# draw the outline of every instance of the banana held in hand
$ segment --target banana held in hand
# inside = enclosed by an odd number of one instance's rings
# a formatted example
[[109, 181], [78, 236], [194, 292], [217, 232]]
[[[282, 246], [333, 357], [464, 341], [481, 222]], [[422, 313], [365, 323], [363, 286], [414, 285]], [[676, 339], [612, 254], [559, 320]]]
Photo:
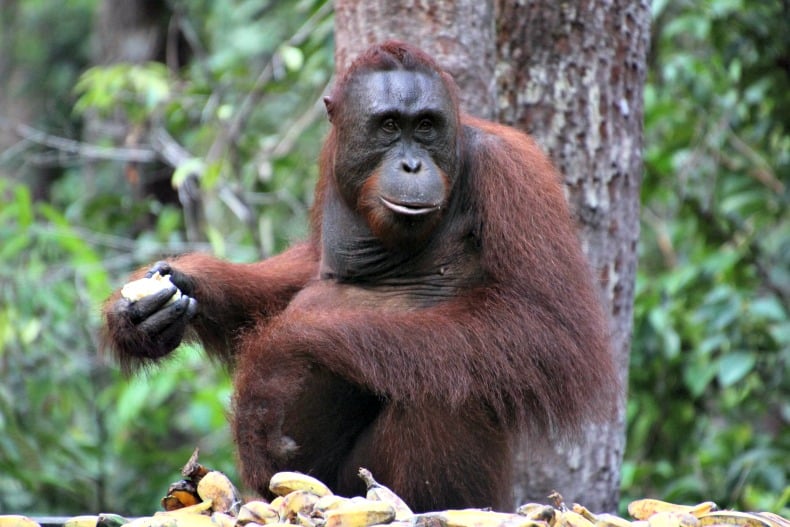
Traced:
[[[171, 280], [169, 275], [160, 275], [157, 271], [149, 278], [144, 278], [130, 282], [124, 285], [121, 290], [121, 295], [126, 299], [132, 302], [140, 300], [141, 298], [155, 294], [162, 290], [167, 289], [174, 285]], [[182, 294], [180, 290], [176, 287], [176, 291], [167, 303], [175, 302], [181, 298]]]
[[377, 482], [373, 477], [371, 472], [364, 468], [359, 468], [359, 476], [365, 483], [367, 487], [367, 499], [386, 502], [392, 505], [396, 510], [395, 520], [405, 520], [413, 516], [413, 512], [409, 507], [397, 494], [387, 487]]
[[321, 497], [332, 493], [327, 486], [316, 478], [298, 472], [285, 471], [274, 474], [270, 480], [269, 489], [278, 496], [285, 496], [296, 490], [304, 490]]

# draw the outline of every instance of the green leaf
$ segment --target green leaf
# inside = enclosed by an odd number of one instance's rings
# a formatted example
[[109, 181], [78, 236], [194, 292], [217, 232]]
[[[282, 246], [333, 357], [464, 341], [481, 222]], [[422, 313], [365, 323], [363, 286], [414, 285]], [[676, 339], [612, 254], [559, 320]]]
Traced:
[[753, 370], [756, 360], [754, 355], [746, 352], [734, 352], [723, 356], [719, 360], [717, 377], [720, 384], [724, 387], [728, 387], [733, 385], [741, 380], [749, 373]]
[[201, 158], [190, 158], [179, 165], [174, 172], [171, 181], [173, 188], [178, 188], [186, 181], [187, 177], [194, 174], [199, 178], [205, 169], [205, 164]]
[[782, 321], [787, 319], [787, 313], [777, 298], [773, 297], [766, 297], [764, 298], [760, 298], [748, 304], [747, 311], [749, 314], [758, 318], [765, 319], [772, 321]]
[[304, 61], [304, 54], [299, 48], [286, 45], [282, 45], [279, 50], [280, 55], [286, 67], [289, 71], [298, 71], [303, 67]]
[[684, 384], [695, 398], [699, 397], [703, 394], [713, 378], [717, 375], [717, 370], [713, 363], [709, 362], [703, 358], [699, 358], [686, 366], [682, 371]]

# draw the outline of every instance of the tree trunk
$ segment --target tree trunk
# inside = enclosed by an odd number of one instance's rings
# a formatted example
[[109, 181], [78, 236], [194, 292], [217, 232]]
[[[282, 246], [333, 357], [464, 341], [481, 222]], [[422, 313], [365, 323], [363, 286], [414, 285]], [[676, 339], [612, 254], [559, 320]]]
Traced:
[[417, 0], [335, 0], [335, 60], [339, 68], [346, 68], [359, 53], [371, 45], [389, 39], [399, 39], [418, 46], [433, 56], [442, 67], [452, 74], [461, 89], [460, 93], [463, 109], [474, 116], [493, 119], [496, 110], [495, 97], [495, 44], [493, 3], [478, 0], [438, 1], [425, 2]]
[[620, 373], [623, 390], [616, 421], [587, 429], [582, 443], [562, 446], [556, 443], [541, 445], [523, 444], [519, 452], [516, 491], [517, 501], [541, 498], [555, 488], [569, 502], [578, 501], [593, 510], [615, 511], [617, 505], [620, 469], [625, 440], [625, 389], [627, 385], [639, 224], [639, 194], [642, 170], [643, 116], [642, 95], [646, 72], [646, 59], [649, 37], [650, 12], [648, 0], [582, 0], [575, 2], [555, 2], [551, 0], [528, 0], [520, 2], [497, 0], [499, 70], [498, 83], [500, 121], [527, 131], [544, 147], [565, 177], [569, 201], [580, 226], [580, 236], [591, 267], [597, 274], [603, 300], [610, 314], [613, 351]]

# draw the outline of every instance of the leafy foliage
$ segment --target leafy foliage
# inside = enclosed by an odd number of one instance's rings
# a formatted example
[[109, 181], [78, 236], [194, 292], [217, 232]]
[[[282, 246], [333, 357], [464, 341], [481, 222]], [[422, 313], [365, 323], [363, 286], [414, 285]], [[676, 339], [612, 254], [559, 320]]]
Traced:
[[[52, 136], [41, 145], [36, 137], [2, 154], [0, 170], [11, 176], [0, 180], [0, 510], [62, 515], [101, 510], [136, 515], [157, 509], [161, 496], [195, 446], [202, 448], [201, 460], [238, 480], [227, 420], [230, 392], [229, 374], [205, 361], [199, 349], [186, 346], [156, 374], [124, 379], [98, 352], [99, 306], [132, 268], [165, 255], [192, 250], [210, 250], [240, 262], [281, 250], [290, 238], [304, 235], [322, 130], [320, 96], [332, 73], [331, 11], [327, 2], [308, 0], [279, 6], [250, 1], [221, 3], [189, 1], [177, 6], [199, 52], [185, 69], [174, 71], [157, 62], [86, 68], [86, 56], [70, 63], [71, 80], [60, 87], [44, 86], [40, 95], [75, 105], [68, 126], [39, 125], [48, 130], [79, 130], [83, 121], [100, 130], [87, 157], [65, 156], [48, 182], [44, 201], [33, 197], [38, 167], [25, 163], [39, 156], [51, 157]], [[188, 219], [174, 192], [145, 186], [163, 173], [179, 187], [192, 177], [205, 217], [194, 240], [185, 233]], [[142, 165], [124, 158], [132, 150], [153, 156], [152, 133], [160, 129], [182, 153], [177, 166]], [[77, 42], [92, 30], [89, 26], [96, 3], [85, 1], [79, 5], [85, 25], [75, 25], [67, 38]], [[36, 2], [17, 15], [52, 20], [55, 15], [48, 2]], [[42, 42], [41, 57], [34, 64], [43, 70], [52, 50]], [[113, 142], [112, 130], [123, 130]], [[75, 71], [85, 69], [78, 81]]]
[[790, 362], [790, 215], [788, 205], [790, 174], [790, 105], [786, 95], [790, 86], [789, 41], [781, 29], [788, 14], [779, 3], [748, 4], [735, 0], [702, 2], [655, 2], [655, 36], [650, 81], [646, 91], [646, 174], [643, 187], [642, 231], [631, 364], [628, 442], [623, 480], [624, 500], [651, 493], [686, 502], [709, 500], [744, 510], [782, 510], [787, 514], [790, 483], [790, 378], [787, 373]]

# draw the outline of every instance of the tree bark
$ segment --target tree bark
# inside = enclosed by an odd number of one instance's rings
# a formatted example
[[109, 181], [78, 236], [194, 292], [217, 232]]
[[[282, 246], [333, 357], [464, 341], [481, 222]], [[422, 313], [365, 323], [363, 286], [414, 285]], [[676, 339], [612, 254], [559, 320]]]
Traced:
[[602, 298], [610, 316], [613, 353], [619, 369], [623, 390], [616, 421], [586, 429], [582, 442], [565, 446], [552, 441], [544, 445], [523, 444], [518, 455], [516, 501], [542, 498], [556, 488], [568, 502], [578, 501], [591, 509], [613, 511], [617, 508], [620, 470], [625, 440], [625, 391], [627, 384], [639, 226], [639, 193], [642, 173], [643, 115], [642, 99], [649, 37], [650, 13], [648, 0], [581, 0], [573, 2], [497, 0], [499, 120], [531, 133], [552, 158], [565, 178], [568, 199], [580, 226], [580, 235], [588, 260], [599, 281]]
[[443, 0], [426, 2], [419, 0], [336, 0], [335, 5], [335, 60], [338, 68], [346, 68], [359, 53], [371, 45], [389, 39], [399, 39], [418, 46], [433, 56], [444, 69], [451, 73], [460, 87], [462, 106], [467, 113], [484, 118], [493, 118], [496, 110], [494, 64], [495, 58], [494, 11], [492, 2], [476, 0]]

